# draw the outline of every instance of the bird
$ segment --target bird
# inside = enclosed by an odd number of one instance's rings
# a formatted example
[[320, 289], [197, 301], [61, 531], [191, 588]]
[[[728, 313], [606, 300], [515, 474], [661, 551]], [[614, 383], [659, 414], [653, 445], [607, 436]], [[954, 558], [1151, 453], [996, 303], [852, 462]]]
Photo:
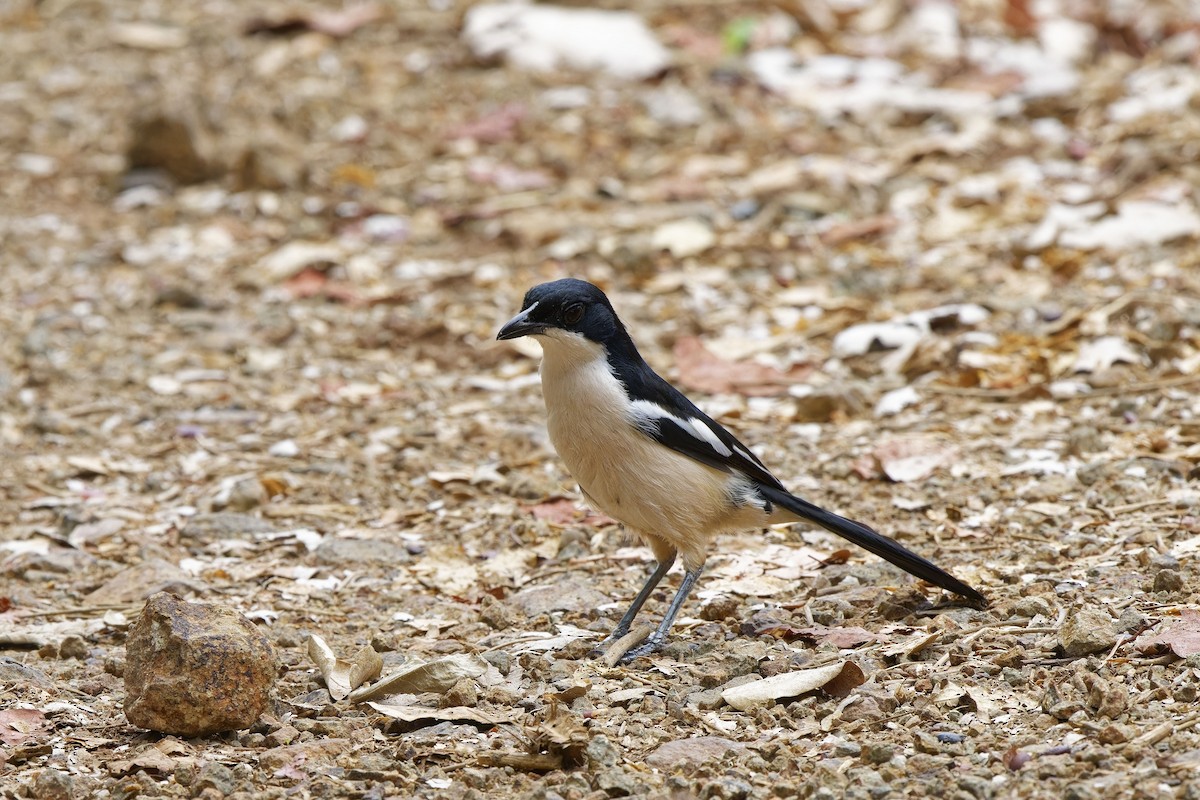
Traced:
[[520, 312], [498, 330], [497, 340], [532, 337], [542, 345], [541, 379], [549, 438], [589, 504], [621, 523], [651, 549], [657, 565], [609, 636], [595, 649], [597, 655], [629, 633], [633, 620], [678, 558], [685, 574], [659, 625], [638, 645], [618, 659], [622, 664], [662, 649], [676, 617], [702, 574], [710, 546], [717, 534], [796, 521], [812, 522], [879, 556], [915, 576], [983, 606], [987, 603], [984, 595], [936, 565], [862, 523], [837, 515], [789, 492], [751, 450], [652, 369], [643, 358], [605, 293], [596, 285], [571, 277], [532, 286], [525, 295]]

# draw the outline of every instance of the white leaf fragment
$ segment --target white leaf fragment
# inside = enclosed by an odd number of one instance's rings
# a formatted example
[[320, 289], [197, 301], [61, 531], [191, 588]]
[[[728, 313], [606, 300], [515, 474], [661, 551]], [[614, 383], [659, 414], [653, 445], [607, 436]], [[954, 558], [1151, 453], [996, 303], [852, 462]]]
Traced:
[[722, 699], [731, 706], [742, 711], [780, 698], [795, 697], [823, 687], [840, 676], [849, 662], [843, 661], [822, 667], [795, 671], [781, 674], [726, 689], [722, 693]]
[[551, 72], [564, 67], [579, 71], [600, 71], [621, 79], [642, 80], [663, 72], [670, 64], [670, 55], [639, 16], [630, 12], [511, 3], [479, 4], [468, 10], [464, 21], [463, 37], [477, 58], [488, 59], [501, 57], [518, 68], [540, 72]]
[[1115, 363], [1147, 364], [1146, 358], [1132, 347], [1124, 338], [1117, 336], [1106, 336], [1082, 344], [1073, 367], [1073, 372], [1093, 373], [1111, 368]]

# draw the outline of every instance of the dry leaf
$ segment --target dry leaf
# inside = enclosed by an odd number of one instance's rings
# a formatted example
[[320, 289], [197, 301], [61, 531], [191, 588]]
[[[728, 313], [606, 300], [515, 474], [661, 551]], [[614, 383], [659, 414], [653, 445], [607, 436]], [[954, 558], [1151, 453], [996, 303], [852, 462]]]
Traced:
[[399, 694], [419, 694], [425, 692], [444, 693], [462, 678], [477, 678], [487, 671], [488, 663], [475, 655], [457, 654], [416, 666], [388, 676], [371, 686], [360, 689], [350, 694], [350, 700], [356, 704], [376, 698]]
[[825, 688], [837, 696], [843, 696], [866, 680], [862, 671], [854, 662], [844, 661], [818, 668], [801, 670], [777, 675], [724, 690], [721, 695], [725, 702], [737, 709], [744, 711], [752, 707], [783, 698], [795, 697], [817, 689]]
[[770, 396], [786, 394], [789, 387], [801, 381], [811, 373], [812, 368], [808, 366], [797, 366], [785, 373], [772, 367], [748, 361], [733, 362], [722, 359], [710, 352], [697, 337], [685, 336], [676, 341], [674, 350], [679, 382], [684, 387], [713, 394], [734, 393], [750, 396]]
[[1182, 609], [1179, 621], [1175, 622], [1160, 635], [1159, 641], [1169, 647], [1173, 653], [1181, 658], [1186, 658], [1200, 652], [1200, 612], [1193, 609]]
[[909, 482], [922, 480], [928, 477], [939, 468], [952, 462], [957, 455], [957, 449], [936, 439], [920, 437], [887, 440], [878, 445], [873, 452], [886, 476], [896, 482]]
[[11, 746], [18, 746], [37, 735], [49, 726], [43, 712], [36, 709], [5, 709], [0, 711], [0, 743]]
[[352, 690], [379, 675], [383, 665], [382, 657], [369, 645], [361, 649], [352, 660], [338, 659], [332, 650], [319, 635], [310, 635], [308, 648], [309, 654], [323, 677], [332, 699], [336, 701], [347, 697]]

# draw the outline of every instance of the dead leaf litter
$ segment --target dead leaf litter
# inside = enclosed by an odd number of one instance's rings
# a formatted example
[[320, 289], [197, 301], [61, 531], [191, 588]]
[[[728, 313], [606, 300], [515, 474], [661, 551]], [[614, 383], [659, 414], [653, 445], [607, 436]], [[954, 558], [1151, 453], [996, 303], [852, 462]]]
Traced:
[[[0, 774], [4, 797], [715, 797], [1191, 797], [1199, 794], [1200, 300], [1196, 9], [1170, 2], [636, 3], [616, 9], [497, 3], [139, 4], [15, 3], [0, 8], [0, 215]], [[964, 608], [822, 532], [800, 527], [724, 535], [664, 651], [624, 667], [589, 658], [649, 569], [649, 555], [583, 501], [546, 440], [535, 344], [493, 341], [529, 285], [567, 274], [601, 283], [651, 362], [751, 446], [799, 494], [878, 528], [986, 591], [989, 609]], [[145, 732], [125, 717], [150, 595], [213, 607], [276, 654], [254, 683], [270, 699], [205, 738]], [[652, 623], [673, 590], [673, 574], [643, 612]], [[205, 678], [213, 690], [239, 687], [232, 672]]]

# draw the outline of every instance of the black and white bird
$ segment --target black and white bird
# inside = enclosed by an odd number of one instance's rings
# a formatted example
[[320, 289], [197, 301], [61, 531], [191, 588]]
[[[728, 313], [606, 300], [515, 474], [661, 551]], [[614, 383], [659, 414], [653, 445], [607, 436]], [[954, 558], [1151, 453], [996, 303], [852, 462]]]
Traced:
[[634, 618], [678, 556], [686, 573], [658, 628], [639, 646], [629, 651], [622, 661], [660, 649], [674, 620], [701, 573], [710, 544], [719, 533], [803, 520], [816, 524], [860, 546], [917, 577], [978, 603], [987, 603], [978, 591], [887, 537], [862, 524], [829, 512], [788, 492], [752, 452], [646, 364], [605, 294], [596, 286], [578, 279], [563, 279], [533, 287], [525, 295], [521, 311], [498, 331], [500, 341], [531, 335], [544, 347], [541, 374], [550, 440], [591, 505], [624, 524], [652, 550], [658, 564], [605, 643], [611, 643], [627, 635]]

